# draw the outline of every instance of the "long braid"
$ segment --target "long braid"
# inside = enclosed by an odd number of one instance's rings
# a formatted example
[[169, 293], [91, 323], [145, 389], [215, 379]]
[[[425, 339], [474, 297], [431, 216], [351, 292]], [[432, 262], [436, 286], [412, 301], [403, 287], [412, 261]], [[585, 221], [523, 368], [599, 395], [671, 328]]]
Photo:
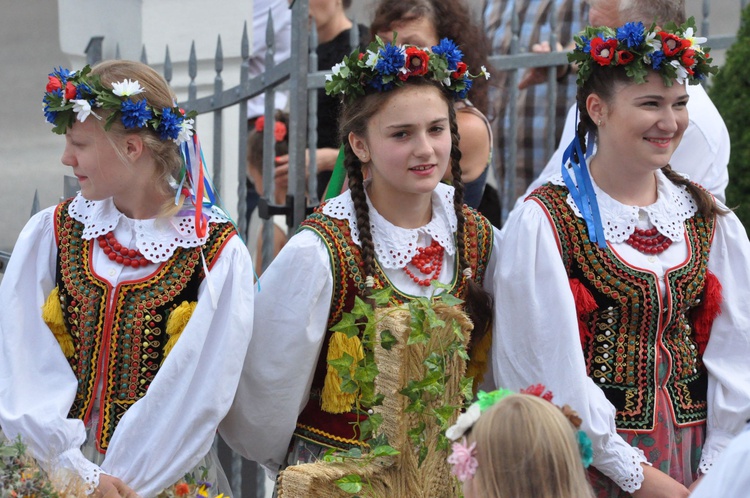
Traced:
[[452, 179], [454, 190], [454, 208], [457, 221], [456, 244], [459, 268], [458, 278], [466, 278], [466, 295], [464, 308], [474, 325], [470, 346], [478, 344], [487, 331], [492, 316], [493, 304], [493, 297], [481, 287], [474, 279], [474, 275], [468, 276], [463, 273], [470, 273], [471, 268], [465, 254], [465, 218], [463, 210], [464, 185], [461, 178], [462, 171], [460, 165], [461, 153], [458, 146], [460, 140], [454, 106], [449, 105], [449, 119], [452, 145], [450, 154]]
[[359, 232], [362, 259], [364, 266], [364, 276], [365, 278], [374, 276], [375, 268], [375, 255], [374, 244], [372, 238], [369, 211], [364, 190], [362, 166], [358, 158], [354, 153], [348, 140], [344, 141], [345, 153], [345, 165], [348, 177], [348, 184], [355, 210], [357, 225]]
[[723, 215], [729, 212], [717, 206], [713, 197], [706, 191], [699, 187], [683, 176], [674, 171], [669, 164], [660, 169], [669, 181], [677, 185], [685, 186], [693, 198], [697, 205], [699, 212], [705, 217], [711, 217], [715, 215]]

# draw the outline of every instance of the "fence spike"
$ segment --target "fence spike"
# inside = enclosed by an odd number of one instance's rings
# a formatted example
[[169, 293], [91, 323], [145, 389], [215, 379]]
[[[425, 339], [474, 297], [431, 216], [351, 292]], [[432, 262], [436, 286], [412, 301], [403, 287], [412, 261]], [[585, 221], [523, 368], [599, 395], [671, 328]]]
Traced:
[[166, 49], [164, 67], [164, 76], [167, 82], [170, 83], [173, 77], [173, 67], [170, 54], [169, 46], [167, 44]]
[[31, 212], [30, 216], [34, 216], [40, 209], [40, 205], [39, 198], [38, 189], [35, 189], [34, 197], [32, 203]]

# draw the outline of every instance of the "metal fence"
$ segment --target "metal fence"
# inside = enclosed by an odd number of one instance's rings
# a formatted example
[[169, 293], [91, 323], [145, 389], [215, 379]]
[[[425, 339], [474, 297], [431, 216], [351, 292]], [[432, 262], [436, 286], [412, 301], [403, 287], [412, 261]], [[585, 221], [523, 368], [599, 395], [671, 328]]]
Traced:
[[[261, 200], [263, 217], [281, 213], [287, 214], [291, 233], [301, 223], [309, 209], [318, 203], [316, 197], [316, 174], [310, 174], [307, 180], [306, 170], [316, 171], [315, 145], [317, 141], [317, 90], [325, 85], [325, 70], [317, 71], [315, 28], [308, 28], [308, 0], [295, 0], [292, 4], [292, 52], [290, 58], [276, 65], [273, 60], [274, 37], [273, 20], [270, 16], [265, 36], [268, 49], [263, 74], [251, 79], [248, 75], [250, 45], [246, 26], [241, 41], [241, 67], [239, 84], [226, 89], [222, 74], [224, 62], [221, 38], [217, 43], [214, 65], [214, 92], [198, 98], [196, 81], [198, 65], [193, 41], [188, 65], [189, 83], [187, 100], [179, 104], [183, 107], [213, 117], [213, 178], [218, 192], [230, 187], [238, 189], [237, 222], [241, 233], [246, 234], [246, 168], [247, 100], [265, 92], [265, 121], [271, 124], [274, 119], [274, 94], [283, 83], [290, 93], [289, 116], [307, 116], [307, 119], [290, 119], [289, 135], [290, 174], [289, 189], [286, 205], [274, 205], [273, 162], [274, 139], [272, 125], [264, 126], [263, 141], [265, 154], [263, 160], [264, 195]], [[512, 38], [510, 54], [493, 56], [489, 59], [495, 71], [508, 71], [509, 105], [507, 112], [514, 118], [516, 87], [522, 71], [533, 67], [551, 68], [568, 63], [564, 51], [541, 54], [524, 53], [518, 42], [520, 26], [516, 16], [511, 26]], [[243, 461], [219, 441], [218, 449], [235, 496], [252, 498], [265, 496], [263, 472], [252, 462]], [[237, 157], [223, 158], [222, 151], [224, 122], [221, 111], [235, 106], [239, 109], [238, 144]], [[495, 171], [497, 178], [502, 178], [501, 194], [501, 208], [506, 215], [515, 200], [514, 190], [508, 187], [515, 181], [515, 160], [504, 162], [502, 171]], [[272, 258], [272, 221], [265, 219], [263, 234], [263, 262], [270, 262]], [[714, 49], [726, 49], [735, 41], [735, 34], [709, 36], [708, 44]], [[555, 119], [555, 71], [550, 71], [548, 84], [551, 97], [546, 115], [547, 121]], [[101, 38], [91, 39], [87, 52], [89, 62], [97, 62], [101, 57]], [[709, 35], [710, 19], [710, 0], [704, 0], [700, 34]], [[236, 169], [236, 185], [228, 186], [221, 184], [223, 165]], [[173, 69], [168, 46], [163, 65], [165, 78], [171, 82]], [[554, 126], [547, 126], [546, 146], [550, 154], [555, 146]], [[508, 140], [506, 157], [515, 158], [516, 140]], [[0, 276], [7, 264], [10, 254], [0, 251]], [[351, 46], [358, 45], [357, 23], [353, 22]], [[495, 135], [502, 133], [502, 116], [494, 122]], [[555, 28], [553, 24], [549, 41], [551, 47], [556, 47]], [[144, 46], [141, 57], [142, 61], [148, 63]], [[307, 149], [310, 153], [307, 168], [305, 153]], [[740, 7], [744, 8], [748, 0], [740, 0]]]

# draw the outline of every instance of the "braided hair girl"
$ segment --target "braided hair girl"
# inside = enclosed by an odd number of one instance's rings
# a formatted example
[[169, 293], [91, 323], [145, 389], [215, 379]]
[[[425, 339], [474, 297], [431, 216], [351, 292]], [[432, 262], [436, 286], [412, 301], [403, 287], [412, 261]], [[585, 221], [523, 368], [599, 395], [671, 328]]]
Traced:
[[[454, 98], [464, 98], [474, 78], [461, 60], [462, 52], [448, 39], [429, 49], [393, 46], [378, 40], [363, 54], [354, 53], [335, 66], [326, 86], [327, 92], [344, 97], [339, 125], [349, 189], [323, 205], [303, 223], [261, 278], [254, 337], [235, 404], [224, 424], [224, 438], [245, 456], [273, 468], [312, 460], [331, 447], [346, 450], [368, 444], [359, 440], [358, 427], [362, 413], [353, 411], [354, 394], [341, 391], [341, 381], [331, 363], [347, 354], [357, 357], [360, 339], [329, 331], [356, 305], [355, 298], [370, 299], [374, 291], [388, 287], [392, 289], [391, 304], [396, 305], [444, 291], [461, 298], [474, 326], [469, 347], [471, 375], [478, 385], [486, 369], [491, 337], [495, 234], [490, 222], [464, 204]], [[452, 186], [440, 182], [449, 167], [452, 174]]]

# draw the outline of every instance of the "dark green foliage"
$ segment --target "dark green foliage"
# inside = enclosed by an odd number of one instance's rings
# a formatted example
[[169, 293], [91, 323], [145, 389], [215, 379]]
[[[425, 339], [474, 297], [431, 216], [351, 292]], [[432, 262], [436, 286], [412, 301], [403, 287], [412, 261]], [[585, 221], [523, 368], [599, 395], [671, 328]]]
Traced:
[[743, 223], [746, 230], [750, 229], [750, 63], [750, 5], [744, 9], [741, 24], [736, 41], [727, 52], [726, 61], [720, 71], [713, 79], [713, 84], [709, 92], [714, 103], [722, 116], [729, 131], [731, 142], [731, 152], [729, 166], [729, 184], [726, 191], [727, 205], [731, 208], [736, 208], [735, 212]]

